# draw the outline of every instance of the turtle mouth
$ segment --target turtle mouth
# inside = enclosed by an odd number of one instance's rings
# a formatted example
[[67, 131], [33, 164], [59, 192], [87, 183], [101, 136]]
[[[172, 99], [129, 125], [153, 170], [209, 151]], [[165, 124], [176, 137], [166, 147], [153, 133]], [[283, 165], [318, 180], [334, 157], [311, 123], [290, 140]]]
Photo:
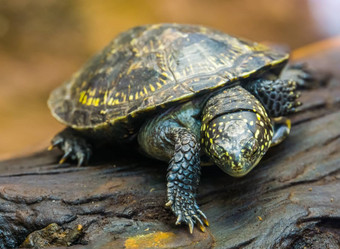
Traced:
[[256, 157], [258, 158], [254, 157], [252, 158], [256, 160], [255, 161], [244, 159], [245, 162], [242, 164], [238, 164], [241, 166], [236, 168], [235, 169], [231, 167], [231, 171], [228, 173], [232, 176], [237, 177], [241, 177], [247, 174], [259, 163], [262, 158], [261, 156]]
[[223, 157], [222, 160], [215, 160], [216, 165], [220, 167], [225, 173], [234, 177], [241, 177], [249, 173], [260, 161], [262, 157], [254, 153], [250, 159], [250, 157], [246, 157], [242, 155], [237, 156], [233, 157]]

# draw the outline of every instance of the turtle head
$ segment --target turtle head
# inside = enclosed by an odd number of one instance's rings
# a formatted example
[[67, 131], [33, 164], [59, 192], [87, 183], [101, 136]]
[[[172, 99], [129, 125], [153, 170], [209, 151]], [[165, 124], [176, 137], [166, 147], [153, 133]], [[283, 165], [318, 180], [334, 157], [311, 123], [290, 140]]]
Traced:
[[272, 126], [268, 117], [264, 118], [257, 113], [249, 111], [237, 112], [229, 113], [218, 116], [210, 121], [206, 126], [202, 135], [203, 146], [206, 152], [214, 162], [217, 165], [225, 172], [230, 175], [236, 177], [240, 177], [246, 174], [257, 165], [270, 146], [272, 137]]

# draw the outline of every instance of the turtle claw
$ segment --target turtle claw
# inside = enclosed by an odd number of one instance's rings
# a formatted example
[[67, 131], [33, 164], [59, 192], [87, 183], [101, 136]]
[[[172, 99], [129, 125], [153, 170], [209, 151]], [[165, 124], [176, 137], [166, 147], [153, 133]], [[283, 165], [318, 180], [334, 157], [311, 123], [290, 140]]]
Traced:
[[181, 224], [182, 218], [182, 214], [180, 214], [177, 218], [176, 223], [175, 221], [175, 225], [177, 225]]
[[173, 203], [171, 200], [169, 201], [165, 204], [165, 206], [170, 207]]
[[61, 159], [59, 160], [59, 164], [63, 164], [70, 156], [72, 152], [72, 148], [68, 146], [64, 146], [66, 147], [66, 150], [63, 152], [65, 152]]
[[[79, 166], [83, 165], [84, 161], [85, 163], [85, 158], [83, 154], [81, 154], [77, 156], [78, 160], [77, 167], [81, 167]], [[86, 161], [88, 161], [87, 159]]]
[[59, 162], [57, 163], [62, 164], [66, 161], [67, 158], [63, 156], [59, 161]]
[[205, 224], [208, 228], [210, 226], [209, 221], [205, 218], [203, 218], [204, 225]]
[[193, 216], [197, 222], [199, 227], [202, 232], [205, 232], [205, 228], [203, 223], [201, 219], [196, 215]]
[[198, 210], [198, 212], [202, 217], [203, 221], [206, 226], [209, 226], [209, 222], [205, 214], [200, 210]]
[[59, 134], [57, 135], [52, 139], [51, 144], [48, 148], [48, 151], [50, 151], [54, 149], [54, 148], [60, 146], [58, 145], [62, 144], [63, 140], [62, 138], [58, 136]]
[[192, 235], [194, 228], [195, 224], [197, 224], [201, 231], [205, 233], [206, 229], [205, 226], [209, 226], [208, 220], [203, 212], [199, 208], [197, 204], [193, 194], [188, 192], [186, 193], [183, 191], [178, 191], [176, 197], [177, 198], [171, 198], [174, 200], [169, 200], [166, 204], [166, 206], [169, 206], [176, 215], [177, 219], [175, 223], [177, 225], [181, 224], [182, 222], [186, 223], [189, 227], [189, 231]]
[[57, 147], [60, 149], [64, 152], [64, 154], [61, 159], [60, 158], [59, 164], [63, 164], [67, 159], [76, 160], [77, 162], [77, 166], [80, 166], [85, 164], [88, 162], [91, 155], [91, 148], [84, 138], [74, 135], [71, 130], [66, 129], [58, 134], [52, 139], [51, 144], [48, 149], [49, 150], [54, 149], [52, 148]]
[[204, 225], [200, 224], [199, 223], [199, 227], [202, 232], [205, 232], [206, 230]]
[[194, 223], [192, 219], [188, 216], [187, 215], [186, 219], [189, 226], [189, 231], [191, 235], [193, 232]]

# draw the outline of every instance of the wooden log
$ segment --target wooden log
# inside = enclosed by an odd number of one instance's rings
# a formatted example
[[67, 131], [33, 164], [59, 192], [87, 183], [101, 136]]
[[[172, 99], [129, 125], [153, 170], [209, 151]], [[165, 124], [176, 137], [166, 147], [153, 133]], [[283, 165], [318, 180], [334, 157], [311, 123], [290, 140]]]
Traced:
[[332, 72], [334, 76], [326, 87], [303, 92], [301, 100], [304, 104], [298, 112], [292, 116], [293, 124], [291, 135], [284, 143], [271, 149], [259, 165], [245, 177], [236, 179], [224, 174], [216, 167], [206, 167], [202, 169], [202, 179], [199, 189], [198, 202], [209, 219], [211, 225], [204, 234], [196, 228], [191, 236], [186, 226], [175, 226], [175, 216], [164, 206], [166, 199], [166, 164], [142, 157], [135, 150], [121, 151], [112, 148], [111, 153], [117, 155], [107, 163], [98, 156], [94, 164], [86, 167], [76, 167], [69, 164], [57, 165], [60, 152], [56, 151], [50, 152], [44, 151], [25, 157], [0, 162], [0, 248], [14, 248], [19, 246], [29, 234], [56, 222], [65, 229], [72, 229], [79, 224], [83, 226], [83, 235], [72, 248], [269, 248], [339, 248], [340, 242], [340, 77], [338, 71], [340, 67], [340, 45], [329, 48], [325, 47], [299, 59], [308, 62], [314, 69]]

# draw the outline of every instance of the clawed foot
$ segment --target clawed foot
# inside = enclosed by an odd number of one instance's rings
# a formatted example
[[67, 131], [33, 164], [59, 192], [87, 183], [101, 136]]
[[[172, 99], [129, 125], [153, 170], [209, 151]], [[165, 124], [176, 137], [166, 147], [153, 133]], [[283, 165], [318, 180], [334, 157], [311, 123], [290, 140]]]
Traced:
[[301, 94], [297, 90], [297, 83], [293, 80], [286, 80], [278, 79], [274, 81], [268, 80], [258, 79], [255, 83], [250, 85], [247, 89], [254, 93], [255, 95], [261, 102], [267, 111], [267, 114], [271, 117], [276, 117], [285, 116], [296, 111], [296, 108], [301, 105], [301, 102], [297, 101]]
[[75, 160], [77, 161], [77, 165], [80, 166], [88, 163], [90, 157], [92, 153], [91, 147], [86, 141], [84, 138], [74, 135], [71, 130], [66, 129], [65, 130], [56, 135], [52, 140], [51, 143], [50, 147], [47, 149], [51, 150], [55, 147], [57, 147], [63, 151], [64, 153], [63, 157], [60, 159], [59, 164], [65, 163], [64, 162], [68, 159]]
[[205, 226], [209, 226], [209, 223], [205, 215], [199, 208], [197, 204], [194, 196], [192, 193], [181, 190], [179, 190], [176, 196], [170, 198], [166, 205], [170, 207], [177, 217], [176, 225], [178, 225], [182, 222], [188, 224], [191, 235], [193, 231], [194, 224], [198, 224], [198, 225], [202, 232], [205, 232]]
[[287, 81], [282, 81], [282, 87], [283, 85], [281, 97], [283, 101], [281, 101], [282, 103], [282, 109], [286, 111], [281, 111], [284, 112], [286, 114], [293, 113], [297, 110], [295, 109], [303, 104], [302, 103], [296, 100], [301, 96], [301, 93], [297, 91], [298, 84], [294, 81], [291, 80]]

